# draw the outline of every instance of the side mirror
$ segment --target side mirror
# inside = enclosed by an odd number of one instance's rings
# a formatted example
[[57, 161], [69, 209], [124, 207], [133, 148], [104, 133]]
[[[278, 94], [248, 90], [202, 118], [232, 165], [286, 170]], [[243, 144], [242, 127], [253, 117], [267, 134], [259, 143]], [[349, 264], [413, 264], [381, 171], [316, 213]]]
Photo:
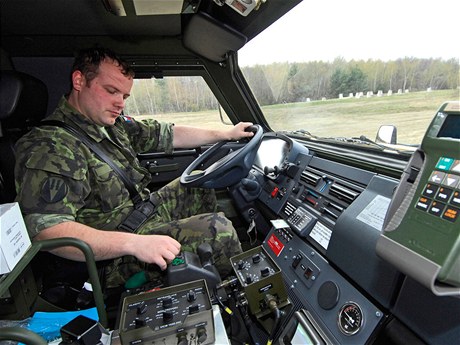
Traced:
[[375, 142], [379, 143], [390, 144], [396, 144], [397, 142], [397, 129], [395, 126], [391, 125], [381, 125], [379, 129], [376, 136]]

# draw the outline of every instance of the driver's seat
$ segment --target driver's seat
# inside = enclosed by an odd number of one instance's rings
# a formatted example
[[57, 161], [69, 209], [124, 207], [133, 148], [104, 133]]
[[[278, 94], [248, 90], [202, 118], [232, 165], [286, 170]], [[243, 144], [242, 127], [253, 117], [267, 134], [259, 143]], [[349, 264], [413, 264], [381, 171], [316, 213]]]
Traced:
[[17, 140], [26, 133], [42, 119], [45, 117], [48, 103], [48, 91], [46, 85], [40, 80], [30, 75], [17, 71], [7, 70], [0, 73], [0, 204], [5, 203], [13, 202], [16, 195], [14, 177], [15, 156], [14, 151], [14, 146]]

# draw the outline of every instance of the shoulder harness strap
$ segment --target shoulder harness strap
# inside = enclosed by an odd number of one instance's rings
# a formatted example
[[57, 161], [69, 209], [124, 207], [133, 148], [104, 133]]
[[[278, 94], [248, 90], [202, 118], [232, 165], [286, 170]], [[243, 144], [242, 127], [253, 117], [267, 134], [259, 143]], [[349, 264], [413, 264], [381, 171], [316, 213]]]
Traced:
[[134, 183], [130, 180], [125, 171], [118, 167], [99, 146], [97, 142], [85, 133], [79, 128], [63, 122], [58, 120], [45, 120], [40, 122], [40, 126], [46, 125], [60, 127], [64, 129], [82, 141], [87, 147], [91, 149], [96, 156], [100, 159], [105, 162], [117, 173], [127, 189], [134, 204], [135, 205], [142, 201], [142, 198], [136, 189]]

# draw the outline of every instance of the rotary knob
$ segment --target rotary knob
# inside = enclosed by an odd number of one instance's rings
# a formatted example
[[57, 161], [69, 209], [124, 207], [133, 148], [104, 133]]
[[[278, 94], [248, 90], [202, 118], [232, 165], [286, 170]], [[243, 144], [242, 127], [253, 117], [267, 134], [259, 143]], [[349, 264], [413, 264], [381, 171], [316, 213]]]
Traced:
[[173, 312], [171, 311], [164, 311], [163, 314], [163, 322], [166, 323], [170, 322], [173, 318]]
[[170, 297], [166, 297], [168, 298], [163, 299], [162, 304], [163, 308], [165, 308], [166, 309], [171, 307], [172, 305], [172, 298]]
[[195, 291], [191, 290], [189, 290], [189, 292], [187, 294], [187, 298], [188, 302], [192, 302], [196, 300], [196, 295]]

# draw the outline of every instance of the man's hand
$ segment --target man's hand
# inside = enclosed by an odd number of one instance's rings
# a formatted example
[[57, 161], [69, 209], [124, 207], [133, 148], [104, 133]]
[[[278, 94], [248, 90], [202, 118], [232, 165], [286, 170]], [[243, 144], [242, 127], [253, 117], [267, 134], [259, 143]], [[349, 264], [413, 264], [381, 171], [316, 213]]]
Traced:
[[[96, 261], [118, 258], [126, 255], [130, 255], [134, 256], [141, 261], [152, 264], [156, 264], [163, 270], [167, 268], [167, 264], [170, 262], [179, 254], [181, 246], [179, 242], [169, 236], [163, 235], [145, 235], [135, 234], [127, 232], [98, 230], [76, 222], [69, 221], [58, 224], [43, 230], [35, 236], [34, 240], [41, 240], [64, 237], [71, 237], [78, 238], [90, 245], [93, 251]], [[81, 251], [73, 247], [60, 247], [51, 251], [57, 255], [71, 260], [80, 261], [84, 261], [85, 257]]]
[[230, 140], [236, 140], [247, 137], [251, 137], [255, 134], [251, 131], [245, 131], [246, 128], [254, 124], [250, 122], [240, 122], [233, 127], [233, 128], [228, 131], [229, 139]]
[[167, 264], [171, 262], [180, 252], [181, 244], [171, 237], [164, 235], [139, 235], [137, 248], [133, 254], [141, 261], [148, 263], [153, 263], [159, 266], [163, 270], [167, 269]]

